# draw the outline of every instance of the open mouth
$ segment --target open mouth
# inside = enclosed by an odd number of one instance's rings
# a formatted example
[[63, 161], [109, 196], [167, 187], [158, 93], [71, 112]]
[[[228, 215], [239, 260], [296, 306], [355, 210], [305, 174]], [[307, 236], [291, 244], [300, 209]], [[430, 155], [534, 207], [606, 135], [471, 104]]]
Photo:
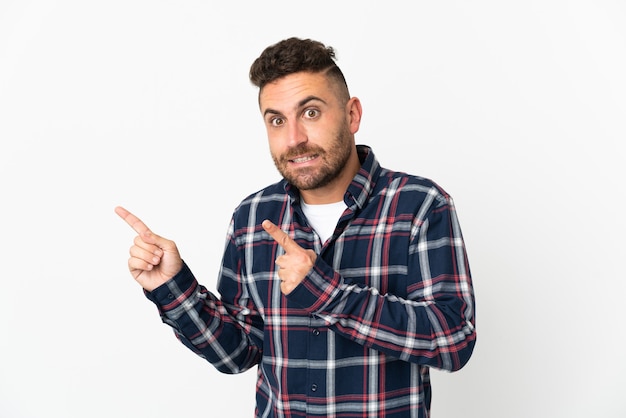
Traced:
[[304, 163], [312, 160], [316, 158], [318, 156], [316, 155], [311, 155], [307, 156], [304, 156], [288, 160], [290, 161], [290, 162], [298, 164], [300, 163]]

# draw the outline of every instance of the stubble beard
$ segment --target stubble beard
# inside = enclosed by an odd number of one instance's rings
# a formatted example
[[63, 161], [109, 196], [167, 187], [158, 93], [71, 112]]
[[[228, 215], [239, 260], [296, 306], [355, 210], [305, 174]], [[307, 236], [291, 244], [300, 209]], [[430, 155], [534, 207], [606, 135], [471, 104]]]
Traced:
[[[318, 146], [312, 146], [305, 143], [291, 149], [285, 154], [281, 156], [272, 155], [276, 167], [282, 176], [290, 183], [300, 190], [311, 190], [323, 187], [327, 185], [337, 177], [345, 167], [350, 157], [352, 150], [352, 144], [351, 135], [345, 124], [335, 136], [330, 148], [326, 150]], [[316, 154], [317, 158], [321, 158], [324, 163], [320, 168], [315, 168], [289, 169], [289, 160], [303, 154]]]

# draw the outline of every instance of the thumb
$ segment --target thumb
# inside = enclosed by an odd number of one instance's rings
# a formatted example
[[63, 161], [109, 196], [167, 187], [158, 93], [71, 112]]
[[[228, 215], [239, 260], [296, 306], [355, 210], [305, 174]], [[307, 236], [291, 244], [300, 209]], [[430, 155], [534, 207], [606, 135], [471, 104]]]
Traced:
[[154, 233], [148, 229], [140, 234], [141, 238], [145, 243], [153, 245], [161, 249], [165, 253], [178, 252], [175, 242]]

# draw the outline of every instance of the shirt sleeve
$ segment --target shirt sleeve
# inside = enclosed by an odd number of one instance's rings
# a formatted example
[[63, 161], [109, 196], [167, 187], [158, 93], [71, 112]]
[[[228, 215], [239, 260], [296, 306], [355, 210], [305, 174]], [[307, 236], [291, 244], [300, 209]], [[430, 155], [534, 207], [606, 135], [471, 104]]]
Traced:
[[465, 247], [452, 199], [448, 196], [443, 203], [428, 210], [423, 218], [415, 220], [409, 246], [406, 297], [389, 294], [380, 294], [377, 289], [354, 283], [344, 278], [319, 257], [310, 273], [301, 284], [287, 296], [306, 309], [312, 314], [324, 318], [335, 332], [360, 344], [375, 349], [402, 360], [450, 371], [461, 369], [470, 358], [476, 339], [474, 307], [474, 295]]
[[188, 266], [184, 263], [181, 271], [167, 282], [150, 292], [145, 292], [147, 298], [156, 304], [163, 322], [172, 327], [177, 338], [186, 346], [198, 355], [213, 364], [219, 371], [230, 374], [243, 372], [257, 364], [261, 356], [262, 338], [262, 322], [254, 312], [247, 312], [247, 315], [241, 315], [237, 308], [225, 303], [198, 283]]

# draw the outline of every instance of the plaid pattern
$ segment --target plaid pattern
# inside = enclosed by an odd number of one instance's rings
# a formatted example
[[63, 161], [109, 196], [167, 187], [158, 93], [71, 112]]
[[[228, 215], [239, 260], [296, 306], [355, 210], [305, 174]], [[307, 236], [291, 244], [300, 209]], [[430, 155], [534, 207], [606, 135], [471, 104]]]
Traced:
[[[180, 341], [224, 373], [239, 373], [258, 365], [256, 417], [428, 417], [431, 397], [429, 367], [452, 371], [460, 369], [469, 360], [475, 343], [474, 296], [463, 239], [451, 197], [431, 180], [381, 168], [370, 147], [358, 146], [362, 167], [345, 194], [346, 210], [339, 221], [333, 237], [323, 245], [307, 222], [300, 207], [298, 191], [283, 180], [245, 198], [235, 211], [230, 224], [218, 284], [219, 298], [199, 284], [187, 266], [172, 280], [147, 295], [158, 307], [163, 321], [172, 327]], [[283, 251], [262, 228], [260, 223], [266, 218], [278, 225], [303, 247], [313, 249], [318, 255], [315, 265], [303, 282], [288, 296], [282, 295], [274, 261]]]

